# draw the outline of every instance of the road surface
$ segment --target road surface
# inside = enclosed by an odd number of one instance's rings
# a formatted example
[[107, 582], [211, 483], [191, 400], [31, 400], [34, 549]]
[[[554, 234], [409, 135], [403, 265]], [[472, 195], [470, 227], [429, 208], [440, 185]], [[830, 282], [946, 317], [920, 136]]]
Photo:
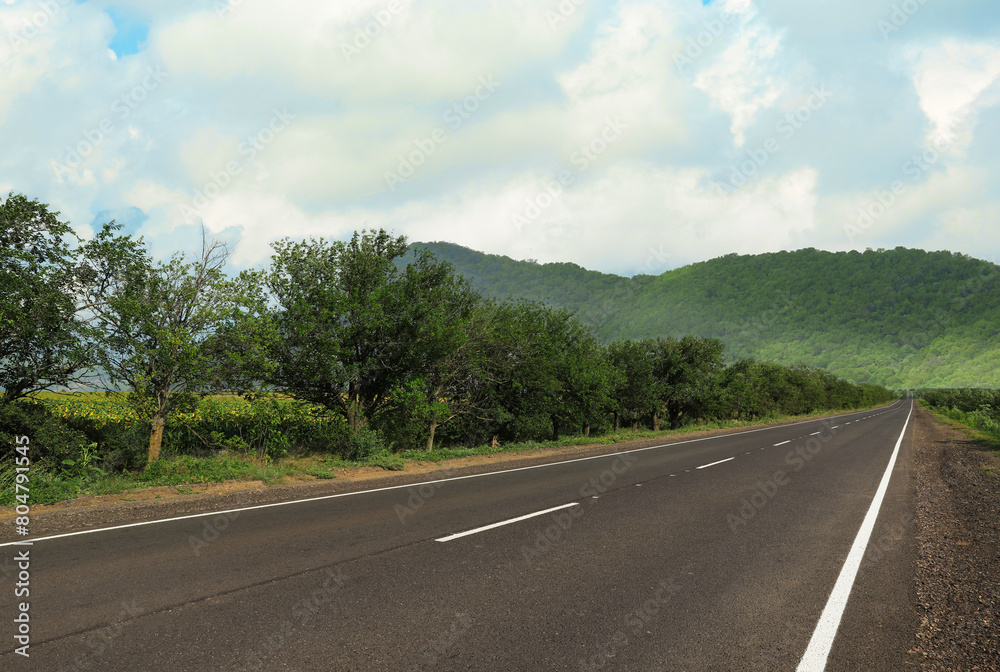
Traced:
[[[18, 602], [11, 581], [3, 589], [3, 670], [419, 670], [902, 670], [917, 625], [912, 582], [915, 558], [908, 400], [877, 410], [555, 464], [123, 528], [33, 541], [31, 546], [2, 545], [2, 554], [30, 553], [30, 658], [14, 653]], [[843, 571], [857, 545], [853, 559], [862, 561], [856, 575]], [[857, 539], [869, 512], [870, 539]]]

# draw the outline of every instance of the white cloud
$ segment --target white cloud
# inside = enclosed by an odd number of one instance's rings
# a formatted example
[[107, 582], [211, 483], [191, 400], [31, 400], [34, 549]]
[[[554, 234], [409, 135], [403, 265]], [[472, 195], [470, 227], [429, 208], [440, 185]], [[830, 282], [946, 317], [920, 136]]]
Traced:
[[[779, 177], [762, 179], [727, 198], [700, 170], [656, 170], [640, 164], [618, 165], [589, 181], [582, 181], [548, 203], [536, 218], [518, 230], [513, 218], [529, 199], [535, 199], [548, 182], [545, 176], [526, 173], [501, 183], [487, 181], [441, 198], [411, 201], [388, 210], [358, 208], [309, 214], [283, 197], [234, 189], [213, 200], [203, 211], [206, 228], [215, 233], [234, 226], [242, 229], [237, 263], [250, 264], [264, 260], [269, 252], [268, 242], [279, 237], [325, 236], [335, 238], [361, 228], [387, 228], [415, 240], [444, 240], [517, 258], [536, 258], [543, 262], [573, 260], [587, 267], [613, 268], [625, 272], [660, 272], [675, 265], [732, 251], [754, 253], [797, 245], [814, 227], [816, 174], [805, 168]], [[163, 194], [146, 185], [136, 191], [133, 202], [140, 207], [162, 202]], [[662, 267], [640, 269], [636, 260], [648, 257], [651, 250], [669, 251]]]
[[781, 36], [756, 17], [749, 3], [729, 3], [744, 16], [736, 38], [711, 64], [700, 72], [693, 85], [707, 94], [714, 106], [730, 115], [733, 144], [741, 148], [745, 143], [745, 132], [753, 125], [757, 113], [774, 105], [790, 86], [779, 74], [775, 66], [782, 42]]
[[[194, 14], [157, 30], [153, 39], [170, 69], [219, 80], [246, 76], [265, 79], [279, 77], [282, 89], [328, 99], [366, 103], [391, 100], [412, 104], [465, 95], [468, 86], [482, 76], [503, 76], [534, 60], [558, 53], [567, 34], [550, 30], [541, 8], [527, 0], [459, 5], [438, 0], [421, 3], [418, 11], [414, 1], [333, 3], [322, 0], [288, 0], [278, 12], [270, 3], [243, 3], [223, 22], [211, 11]], [[400, 7], [398, 13], [388, 12], [389, 5]]]
[[[989, 235], [993, 163], [971, 166], [965, 153], [981, 114], [1000, 93], [1000, 47], [937, 25], [929, 42], [921, 20], [884, 42], [874, 23], [884, 13], [856, 0], [823, 8], [823, 20], [793, 0], [716, 0], [708, 6], [686, 0], [579, 3], [566, 21], [553, 28], [546, 13], [559, 3], [533, 0], [399, 0], [400, 10], [375, 31], [370, 22], [390, 0], [244, 0], [221, 18], [205, 0], [95, 0], [60, 3], [62, 13], [15, 51], [5, 39], [38, 3], [0, 1], [0, 183], [46, 201], [83, 232], [97, 213], [133, 205], [149, 215], [141, 231], [160, 251], [183, 247], [193, 225], [180, 210], [213, 181], [219, 193], [198, 205], [198, 214], [214, 234], [241, 231], [240, 263], [264, 260], [276, 235], [342, 236], [361, 227], [385, 227], [419, 240], [442, 239], [521, 258], [569, 260], [602, 270], [631, 271], [662, 246], [672, 266], [733, 251], [756, 252], [805, 246], [849, 247], [842, 227], [877, 190], [902, 177], [901, 167], [927, 132], [952, 137], [957, 151], [921, 174], [895, 206], [871, 228], [871, 241], [917, 240], [1000, 249]], [[728, 197], [708, 181], [744, 157], [773, 117], [796, 111], [822, 82], [836, 92], [837, 109], [816, 113], [807, 130], [787, 140], [750, 183]], [[105, 9], [131, 6], [150, 21], [145, 51], [116, 61], [108, 56], [114, 27]], [[511, 221], [561, 168], [569, 170], [577, 181], [521, 230]], [[448, 135], [405, 183], [389, 192], [385, 176], [438, 127]], [[239, 150], [247, 136], [266, 126], [273, 109], [286, 106], [295, 119], [251, 159]], [[481, 77], [494, 77], [500, 88], [456, 128], [442, 114], [473, 93]], [[111, 105], [143, 81], [149, 64], [168, 72], [124, 118]], [[55, 179], [50, 160], [63, 161], [107, 119], [112, 125], [78, 165]], [[674, 60], [705, 32], [710, 43], [679, 70]], [[342, 51], [367, 27], [378, 34], [356, 54]], [[573, 154], [591, 143], [600, 150], [582, 171]], [[611, 143], [601, 136], [610, 120], [623, 130]], [[861, 163], [849, 149], [860, 147], [874, 158]], [[240, 174], [218, 177], [235, 160]], [[931, 47], [907, 50], [903, 40]], [[903, 68], [890, 65], [902, 53]]]
[[971, 142], [977, 111], [998, 102], [996, 83], [1000, 76], [1000, 46], [984, 43], [962, 43], [950, 38], [933, 47], [911, 50], [908, 55], [913, 71], [913, 83], [919, 97], [921, 108], [932, 125], [928, 133], [928, 145], [936, 144], [935, 139], [942, 139], [960, 153]]
[[[926, 225], [925, 218], [932, 214], [935, 221], [940, 221], [937, 214], [964, 208], [963, 204], [977, 202], [984, 189], [990, 185], [988, 172], [979, 168], [951, 165], [942, 170], [930, 173], [918, 183], [900, 181], [901, 188], [892, 194], [891, 185], [863, 194], [842, 194], [825, 198], [820, 208], [820, 219], [827, 237], [826, 244], [830, 249], [863, 249], [872, 245], [874, 241], [894, 237], [910, 239], [919, 238], [918, 230]], [[956, 249], [946, 246], [935, 249]]]
[[60, 50], [57, 38], [60, 26], [65, 26], [67, 10], [57, 2], [43, 11], [36, 5], [29, 3], [14, 5], [0, 8], [0, 125], [4, 121], [12, 106], [20, 96], [33, 90], [38, 84], [58, 63], [60, 52], [64, 55], [70, 50], [64, 48]]
[[557, 78], [567, 98], [567, 114], [562, 123], [573, 144], [589, 143], [603, 128], [609, 118], [620, 118], [631, 127], [639, 130], [618, 144], [619, 149], [627, 145], [645, 149], [652, 143], [682, 139], [686, 129], [683, 113], [684, 97], [672, 65], [672, 54], [681, 48], [674, 35], [675, 27], [661, 7], [643, 4], [636, 6], [622, 6], [616, 16], [601, 27], [600, 37], [593, 42], [588, 60]]
[[573, 260], [587, 267], [613, 268], [627, 273], [638, 270], [638, 261], [649, 257], [650, 250], [668, 250], [669, 264], [642, 272], [661, 272], [668, 267], [733, 251], [755, 253], [794, 245], [814, 227], [816, 174], [806, 169], [758, 181], [727, 198], [697, 170], [652, 169], [645, 165], [618, 163], [590, 181], [582, 181], [559, 196], [534, 219], [518, 230], [513, 222], [513, 214], [523, 212], [526, 199], [534, 199], [545, 190], [546, 177], [525, 175], [508, 183], [466, 193], [445, 203], [410, 205], [395, 213], [394, 220], [407, 222], [403, 230], [417, 240], [441, 239], [518, 258], [536, 258], [543, 262]]

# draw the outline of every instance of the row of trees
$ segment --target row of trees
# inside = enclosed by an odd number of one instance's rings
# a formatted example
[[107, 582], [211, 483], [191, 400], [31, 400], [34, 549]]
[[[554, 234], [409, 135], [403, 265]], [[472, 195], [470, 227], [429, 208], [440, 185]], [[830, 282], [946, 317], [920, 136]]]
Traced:
[[1000, 420], [1000, 389], [954, 388], [952, 389], [935, 389], [919, 390], [918, 395], [931, 407], [942, 409], [954, 409], [967, 413], [980, 411], [995, 416]]
[[954, 420], [983, 431], [996, 439], [1000, 439], [1000, 390], [992, 389], [958, 388], [956, 389], [935, 389], [919, 390], [918, 394], [926, 405]]
[[129, 390], [129, 400], [150, 426], [148, 461], [159, 458], [164, 426], [171, 413], [194, 404], [200, 395], [225, 391], [252, 396], [275, 392], [323, 406], [344, 419], [352, 435], [374, 426], [399, 447], [448, 441], [472, 442], [499, 436], [515, 440], [644, 424], [676, 426], [702, 418], [741, 418], [879, 403], [893, 395], [882, 387], [854, 386], [816, 369], [782, 367], [745, 359], [725, 368], [720, 340], [691, 337], [602, 342], [570, 312], [531, 302], [503, 302], [484, 298], [427, 250], [411, 250], [404, 266], [407, 241], [383, 231], [357, 233], [348, 241], [278, 241], [268, 268], [227, 276], [228, 247], [203, 239], [201, 255], [154, 261], [142, 241], [122, 234], [113, 221], [85, 243], [40, 202], [14, 194], [0, 204], [0, 283], [6, 288], [0, 307], [0, 404], [55, 386], [82, 385]]

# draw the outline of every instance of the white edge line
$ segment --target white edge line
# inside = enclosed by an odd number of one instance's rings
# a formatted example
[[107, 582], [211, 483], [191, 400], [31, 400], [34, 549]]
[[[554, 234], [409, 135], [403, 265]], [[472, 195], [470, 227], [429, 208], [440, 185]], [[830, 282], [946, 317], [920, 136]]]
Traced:
[[782, 442], [774, 444], [773, 443], [773, 447], [775, 447], [787, 444], [791, 442], [791, 440], [787, 440]]
[[[510, 473], [518, 471], [541, 468], [583, 461], [613, 457], [667, 447], [784, 428], [797, 425], [821, 421], [814, 419], [792, 423], [676, 442], [606, 454], [497, 471], [411, 483], [374, 489], [355, 491], [253, 506], [194, 514], [176, 517], [139, 522], [121, 525], [33, 538], [24, 541], [34, 542], [130, 528], [204, 517], [221, 515], [246, 511], [346, 497], [431, 484]], [[0, 548], [8, 546], [19, 545], [20, 541], [0, 543]], [[857, 414], [864, 411], [857, 411], [834, 417], [844, 417]]]
[[437, 542], [445, 542], [491, 529], [539, 516], [559, 510], [580, 505], [576, 502], [571, 503], [532, 513], [480, 527], [436, 539]]
[[825, 669], [826, 663], [857, 574], [876, 521], [908, 423], [912, 413], [913, 406], [911, 401], [911, 407], [886, 469], [870, 506], [819, 620], [805, 652], [797, 668], [797, 672], [821, 672]]
[[697, 469], [703, 469], [733, 460], [735, 459], [735, 457], [732, 457], [721, 460], [707, 464], [697, 467]]

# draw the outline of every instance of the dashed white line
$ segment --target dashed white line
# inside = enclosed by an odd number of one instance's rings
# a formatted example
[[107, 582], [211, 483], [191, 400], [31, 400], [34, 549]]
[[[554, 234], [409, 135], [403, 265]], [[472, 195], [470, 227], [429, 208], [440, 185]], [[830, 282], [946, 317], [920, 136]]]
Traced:
[[775, 447], [787, 444], [791, 442], [791, 440], [787, 440], [782, 442], [774, 444], [772, 445]]
[[477, 528], [436, 539], [435, 541], [441, 542], [445, 542], [491, 529], [510, 524], [563, 509], [579, 505], [575, 502], [544, 510]]
[[713, 466], [730, 461], [735, 459], [735, 457], [732, 457], [721, 460], [707, 464], [697, 467], [699, 470]]
[[811, 434], [808, 436], [813, 436], [821, 434], [821, 431], [819, 431]]

